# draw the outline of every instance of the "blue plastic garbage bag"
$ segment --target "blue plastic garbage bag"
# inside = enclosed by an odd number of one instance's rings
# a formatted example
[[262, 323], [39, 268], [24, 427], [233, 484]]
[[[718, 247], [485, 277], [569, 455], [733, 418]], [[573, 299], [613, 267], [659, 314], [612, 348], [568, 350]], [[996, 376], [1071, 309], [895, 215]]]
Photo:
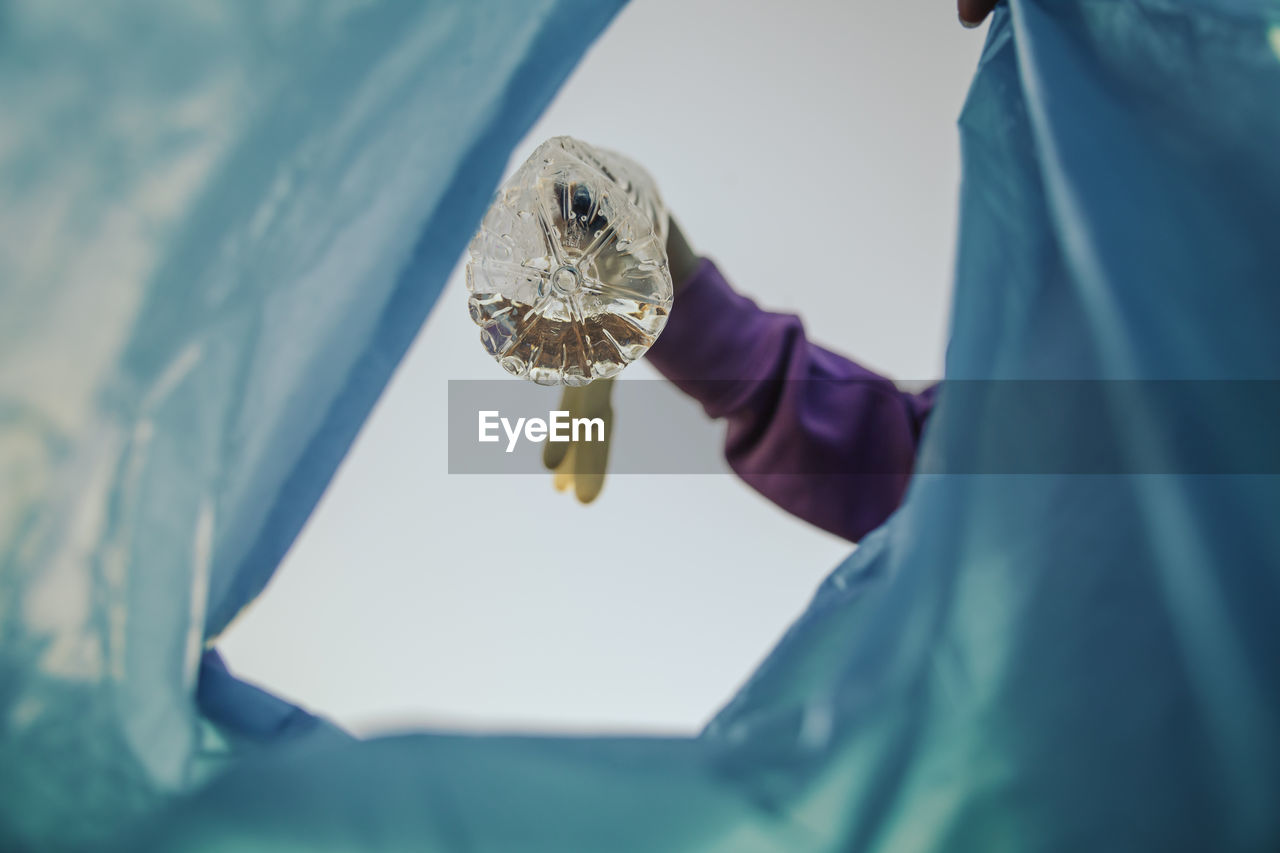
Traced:
[[[245, 759], [140, 828], [135, 844], [161, 849], [664, 850], [1260, 850], [1280, 844], [1280, 638], [1273, 626], [1280, 599], [1280, 482], [1266, 474], [1204, 472], [1200, 445], [1179, 440], [1177, 415], [1121, 390], [1108, 403], [1117, 442], [1143, 461], [1142, 474], [977, 474], [1002, 424], [944, 387], [905, 506], [824, 582], [806, 613], [701, 736], [693, 739], [509, 738], [413, 735], [362, 742], [303, 738]], [[1279, 289], [1280, 157], [1280, 31], [1274, 5], [1253, 0], [1013, 0], [997, 10], [961, 122], [964, 156], [961, 229], [948, 378], [969, 380], [1109, 380], [1122, 390], [1136, 380], [1190, 380], [1177, 405], [1202, 410], [1219, 380], [1280, 380]], [[1271, 438], [1226, 419], [1215, 442], [1246, 461]]]
[[225, 766], [240, 745], [286, 735], [343, 735], [282, 702], [236, 681], [204, 647], [263, 586], [296, 534], [432, 304], [487, 204], [513, 147], [620, 3], [580, 0], [459, 0], [431, 3], [312, 0], [302, 3], [31, 0], [0, 5], [0, 491], [0, 850], [98, 840]]
[[[1280, 240], [1280, 19], [1273, 4], [1240, 0], [1013, 0], [997, 10], [961, 122], [964, 164], [954, 316], [946, 375], [965, 380], [1109, 380], [1114, 442], [1143, 463], [1138, 473], [984, 475], [980, 457], [1005, 433], [980, 405], [956, 405], [944, 387], [906, 504], [823, 584], [806, 613], [700, 738], [685, 740], [478, 738], [413, 735], [268, 755], [217, 780], [150, 829], [170, 849], [267, 849], [325, 843], [337, 848], [509, 850], [1260, 850], [1280, 847], [1280, 635], [1274, 628], [1280, 597], [1280, 485], [1274, 475], [1202, 471], [1204, 445], [1179, 441], [1177, 409], [1198, 410], [1218, 380], [1280, 380]], [[1224, 418], [1212, 442], [1246, 461], [1273, 438]], [[1172, 409], [1144, 405], [1137, 380], [1189, 380]]]

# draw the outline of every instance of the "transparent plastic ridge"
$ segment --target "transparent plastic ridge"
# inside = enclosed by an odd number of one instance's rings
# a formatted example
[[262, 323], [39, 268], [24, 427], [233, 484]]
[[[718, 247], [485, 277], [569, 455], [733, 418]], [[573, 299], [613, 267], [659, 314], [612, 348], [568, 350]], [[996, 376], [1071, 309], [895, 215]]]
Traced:
[[481, 343], [508, 373], [542, 384], [579, 386], [614, 375], [647, 352], [664, 328], [674, 294], [666, 254], [667, 213], [653, 181], [643, 169], [616, 153], [598, 149], [570, 137], [560, 135], [543, 143], [500, 189], [470, 247], [466, 273], [471, 319], [481, 327]]

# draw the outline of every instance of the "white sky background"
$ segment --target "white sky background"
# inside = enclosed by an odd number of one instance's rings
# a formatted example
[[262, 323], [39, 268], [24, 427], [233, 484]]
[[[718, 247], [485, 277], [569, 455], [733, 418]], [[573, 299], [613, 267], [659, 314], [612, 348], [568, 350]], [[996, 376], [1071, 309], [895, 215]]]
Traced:
[[[219, 642], [234, 672], [361, 734], [412, 727], [488, 729], [696, 731], [744, 680], [851, 546], [781, 512], [731, 476], [614, 476], [589, 508], [553, 491], [549, 476], [452, 476], [447, 473], [446, 384], [449, 379], [504, 377], [483, 349], [467, 313], [460, 267], [306, 527], [264, 595]], [[960, 29], [952, 2], [731, 2], [633, 0], [598, 41], [512, 158], [512, 170], [545, 138], [565, 133], [625, 153], [650, 171], [696, 250], [714, 258], [735, 287], [769, 308], [800, 313], [813, 339], [901, 380], [940, 376], [948, 318], [959, 168], [957, 119], [984, 35]], [[627, 411], [619, 405], [614, 442], [645, 442], [627, 429]], [[644, 363], [629, 368], [623, 380], [657, 375]]]

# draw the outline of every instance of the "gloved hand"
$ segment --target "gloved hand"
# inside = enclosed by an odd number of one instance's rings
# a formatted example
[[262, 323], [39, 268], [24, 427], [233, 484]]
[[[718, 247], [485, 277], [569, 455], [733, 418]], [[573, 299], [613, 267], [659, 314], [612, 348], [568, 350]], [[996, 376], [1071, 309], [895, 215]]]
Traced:
[[553, 483], [558, 492], [571, 489], [582, 504], [591, 503], [602, 491], [611, 438], [613, 414], [611, 399], [614, 379], [606, 377], [581, 387], [565, 387], [559, 409], [568, 411], [570, 419], [581, 418], [601, 418], [605, 423], [603, 441], [584, 440], [595, 433], [583, 430], [577, 441], [544, 443], [543, 464], [554, 472]]
[[[603, 418], [605, 423], [604, 441], [548, 442], [544, 445], [543, 464], [554, 473], [553, 484], [558, 491], [572, 490], [580, 502], [587, 505], [601, 493], [607, 466], [612, 429], [613, 411], [611, 401], [613, 378], [600, 379], [581, 387], [564, 387], [559, 409], [570, 412], [570, 418]], [[697, 269], [700, 259], [693, 251], [673, 218], [668, 217], [667, 248], [669, 266], [676, 296]]]

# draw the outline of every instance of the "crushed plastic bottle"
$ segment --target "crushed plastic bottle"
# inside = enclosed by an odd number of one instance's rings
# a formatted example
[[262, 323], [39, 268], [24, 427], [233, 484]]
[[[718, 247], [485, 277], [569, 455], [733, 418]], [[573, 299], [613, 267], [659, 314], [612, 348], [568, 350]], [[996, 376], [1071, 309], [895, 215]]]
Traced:
[[666, 254], [667, 215], [653, 181], [642, 169], [620, 155], [594, 148], [571, 137], [561, 136], [545, 141], [500, 189], [469, 249], [467, 276], [470, 316], [481, 328], [482, 344], [508, 373], [545, 385], [583, 385], [615, 374], [645, 353], [661, 333], [672, 303], [673, 290]]

